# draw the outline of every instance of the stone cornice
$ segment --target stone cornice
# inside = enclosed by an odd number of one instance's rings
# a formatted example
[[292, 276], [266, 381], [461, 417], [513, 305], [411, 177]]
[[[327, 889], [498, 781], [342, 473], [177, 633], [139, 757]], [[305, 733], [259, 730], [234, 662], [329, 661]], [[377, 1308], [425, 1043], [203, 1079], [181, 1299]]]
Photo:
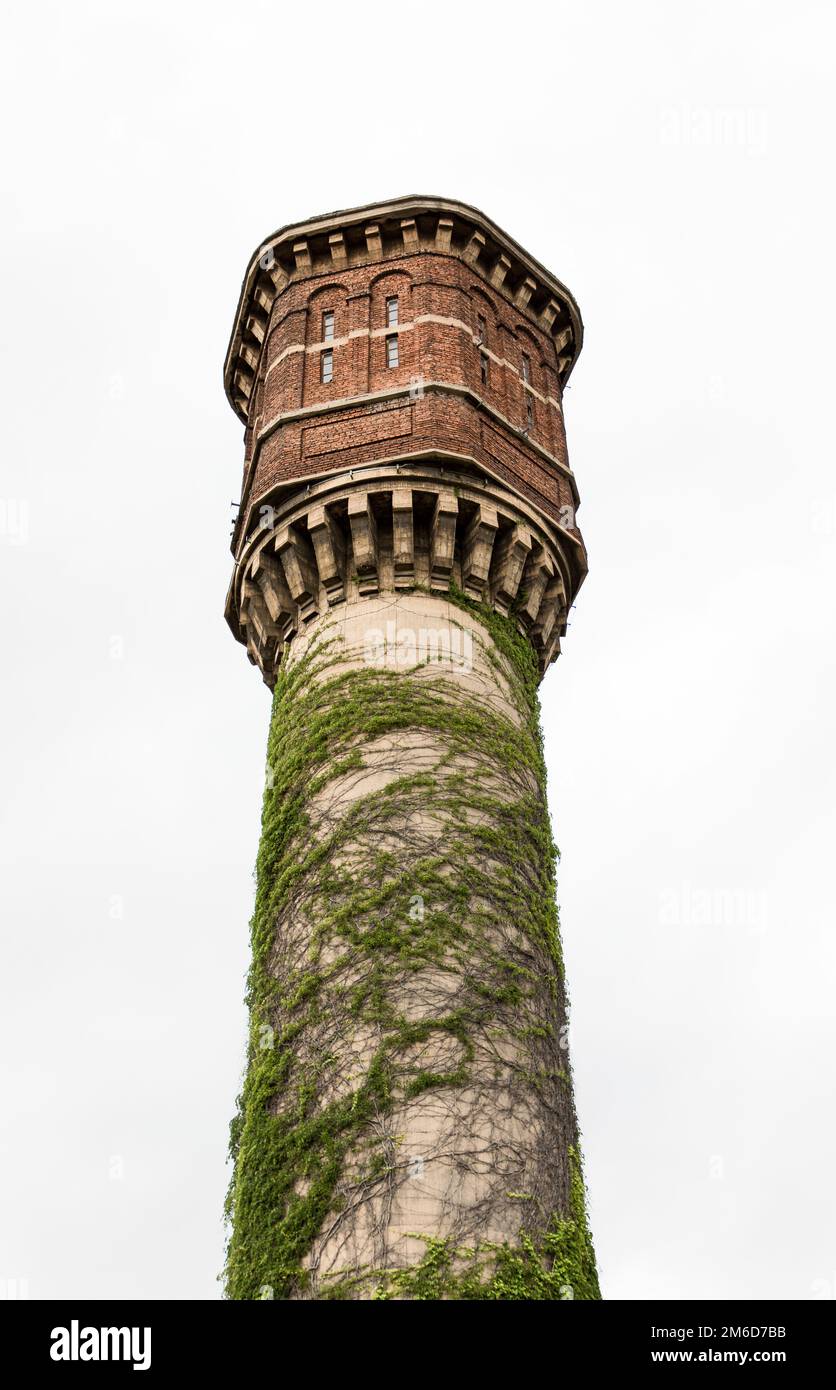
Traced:
[[[575, 593], [579, 589], [587, 572], [586, 550], [578, 530], [570, 529], [546, 515], [536, 503], [522, 496], [501, 479], [492, 469], [470, 455], [437, 449], [385, 456], [335, 471], [330, 468], [304, 475], [304, 497], [324, 497], [333, 486], [342, 487], [346, 477], [371, 485], [394, 472], [402, 482], [420, 489], [421, 482], [438, 473], [449, 482], [458, 474], [458, 481], [472, 488], [481, 486], [487, 496], [498, 492], [515, 497], [517, 507], [526, 513], [530, 522], [546, 528], [561, 542], [570, 558], [570, 567]], [[259, 514], [265, 510], [278, 511], [303, 494], [299, 479], [290, 479], [274, 484], [249, 502], [246, 527], [242, 528], [230, 593], [234, 592], [238, 570], [245, 565], [253, 547], [261, 543]]]
[[569, 608], [587, 570], [580, 538], [550, 522], [524, 500], [491, 478], [461, 469], [462, 460], [431, 458], [379, 463], [309, 481], [307, 488], [262, 506], [259, 527], [249, 535], [238, 559], [225, 608], [228, 623], [272, 688], [288, 642], [314, 618], [351, 600], [423, 590], [446, 595], [452, 581], [472, 598], [511, 618], [534, 645], [542, 675], [558, 654]]
[[488, 288], [551, 336], [555, 344], [561, 385], [567, 381], [582, 346], [583, 326], [579, 308], [568, 289], [506, 233], [479, 210], [463, 203], [429, 195], [409, 196], [325, 215], [279, 229], [258, 246], [246, 270], [225, 363], [224, 380], [228, 400], [243, 422], [248, 423], [250, 397], [269, 317], [276, 297], [292, 282], [325, 274], [334, 275], [354, 266], [393, 261], [423, 252], [459, 256], [481, 276]]

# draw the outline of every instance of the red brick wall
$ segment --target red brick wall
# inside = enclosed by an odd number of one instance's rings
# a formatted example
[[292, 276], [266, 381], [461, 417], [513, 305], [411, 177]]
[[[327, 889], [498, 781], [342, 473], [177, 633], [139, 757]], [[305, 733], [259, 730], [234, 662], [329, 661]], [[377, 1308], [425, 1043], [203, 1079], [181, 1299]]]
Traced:
[[[311, 275], [291, 282], [275, 299], [263, 345], [246, 436], [245, 494], [241, 513], [277, 485], [323, 472], [335, 472], [379, 459], [436, 449], [471, 457], [559, 521], [561, 507], [576, 505], [572, 480], [522, 435], [528, 424], [521, 356], [528, 354], [533, 395], [530, 440], [568, 469], [555, 346], [551, 336], [495, 292], [474, 268], [455, 254], [424, 250], [384, 261]], [[385, 301], [396, 294], [399, 302], [399, 366], [387, 367]], [[323, 311], [334, 312], [333, 381], [320, 382]], [[386, 400], [355, 399], [413, 383], [412, 395]], [[482, 380], [478, 317], [485, 319], [484, 350], [488, 357], [488, 382]], [[434, 390], [432, 382], [470, 390], [471, 396]], [[304, 409], [304, 418], [279, 419]], [[328, 406], [348, 399], [351, 403], [334, 410]]]

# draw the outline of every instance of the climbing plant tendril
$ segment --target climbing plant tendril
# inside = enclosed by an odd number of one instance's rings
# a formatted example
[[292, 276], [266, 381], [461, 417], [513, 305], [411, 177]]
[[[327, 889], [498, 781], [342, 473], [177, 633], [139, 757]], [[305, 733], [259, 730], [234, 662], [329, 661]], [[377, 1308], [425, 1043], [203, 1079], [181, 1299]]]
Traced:
[[585, 1205], [566, 1041], [566, 1002], [555, 899], [555, 854], [546, 803], [535, 655], [514, 623], [450, 590], [449, 603], [477, 640], [483, 693], [477, 701], [459, 672], [431, 663], [396, 670], [369, 665], [326, 622], [299, 658], [283, 666], [275, 689], [257, 876], [248, 995], [250, 1026], [246, 1074], [232, 1130], [226, 1292], [232, 1299], [592, 1299], [600, 1297]]

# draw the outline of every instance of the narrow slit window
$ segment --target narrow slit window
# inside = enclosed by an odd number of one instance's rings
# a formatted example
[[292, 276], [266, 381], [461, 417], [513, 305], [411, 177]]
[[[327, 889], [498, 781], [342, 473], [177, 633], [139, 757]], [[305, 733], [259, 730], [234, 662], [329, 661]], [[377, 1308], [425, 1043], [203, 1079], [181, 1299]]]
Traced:
[[333, 341], [334, 337], [334, 332], [335, 316], [334, 311], [326, 310], [322, 316], [322, 340], [326, 342]]
[[483, 316], [477, 316], [477, 331], [478, 343], [481, 345], [486, 342], [486, 322]]
[[489, 379], [489, 364], [487, 355], [484, 353], [480, 353], [481, 377], [482, 386], [487, 386]]
[[525, 383], [529, 384], [531, 380], [531, 365], [529, 356], [523, 352], [522, 357], [522, 378]]
[[399, 322], [399, 303], [397, 295], [386, 299], [386, 327], [396, 327]]
[[527, 428], [529, 431], [533, 428], [534, 422], [534, 415], [532, 399], [530, 395], [527, 395], [526, 400], [526, 406]]
[[386, 337], [386, 360], [388, 368], [394, 368], [398, 367], [399, 363], [398, 336], [394, 334]]
[[333, 351], [329, 349], [322, 352], [320, 357], [321, 381], [324, 385], [332, 382], [333, 378]]

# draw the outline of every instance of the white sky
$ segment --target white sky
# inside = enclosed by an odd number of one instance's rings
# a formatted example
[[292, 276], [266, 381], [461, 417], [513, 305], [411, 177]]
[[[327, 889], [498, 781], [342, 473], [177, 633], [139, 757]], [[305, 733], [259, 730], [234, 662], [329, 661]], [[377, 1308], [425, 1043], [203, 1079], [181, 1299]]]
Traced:
[[4, 143], [2, 271], [4, 302], [0, 591], [3, 614], [0, 1031], [0, 1276], [34, 1297], [219, 1297], [226, 1139], [244, 1052], [243, 984], [270, 697], [223, 623], [230, 511], [242, 467], [242, 430], [223, 397], [221, 368], [246, 259], [264, 236], [288, 220], [410, 192], [436, 192], [477, 204], [572, 288], [584, 315], [587, 339], [565, 405], [591, 568], [559, 661], [542, 688], [573, 1018], [573, 1065], [603, 1289], [609, 1298], [836, 1297], [833, 923], [836, 488], [833, 443], [833, 10], [824, 3], [601, 3], [493, 8], [445, 4], [89, 3], [20, 6], [6, 24], [0, 73]]

